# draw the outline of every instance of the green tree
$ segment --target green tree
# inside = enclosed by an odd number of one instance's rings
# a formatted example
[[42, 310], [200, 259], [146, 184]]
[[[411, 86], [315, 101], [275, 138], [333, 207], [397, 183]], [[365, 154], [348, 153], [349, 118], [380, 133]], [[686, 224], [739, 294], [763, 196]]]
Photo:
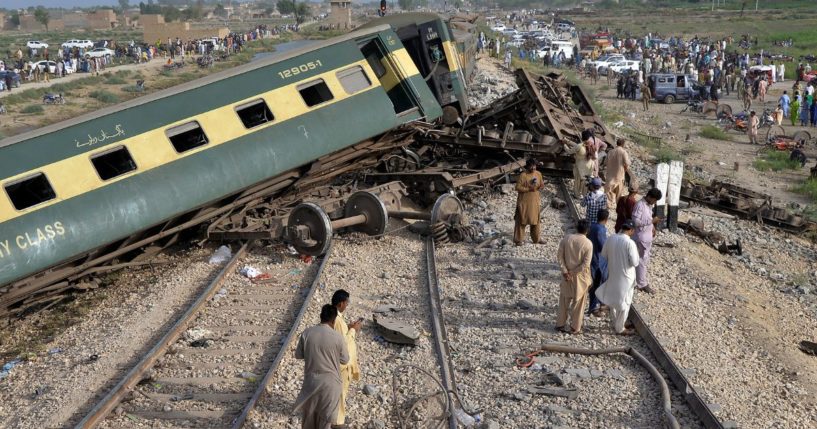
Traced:
[[295, 0], [279, 0], [276, 5], [279, 12], [284, 15], [291, 14], [295, 17], [297, 23], [302, 24], [311, 13], [311, 10], [307, 4], [303, 2], [298, 4]]
[[400, 5], [401, 9], [408, 11], [411, 7], [413, 2], [413, 0], [398, 0], [398, 4]]
[[179, 20], [181, 16], [181, 12], [175, 7], [171, 6], [168, 6], [161, 8], [161, 14], [163, 15], [165, 22], [171, 22], [177, 20]]
[[228, 17], [228, 13], [224, 6], [220, 3], [215, 6], [213, 13], [215, 15], [222, 18], [226, 18]]
[[15, 10], [16, 11], [13, 11], [9, 19], [10, 19], [11, 24], [17, 27], [20, 25], [20, 19], [19, 12]]
[[129, 7], [129, 0], [118, 0], [119, 5], [121, 9], [123, 12], [127, 10]]
[[50, 21], [50, 16], [48, 11], [44, 7], [40, 6], [35, 9], [34, 14], [35, 20], [44, 26], [47, 32], [48, 30], [48, 25]]
[[460, 0], [455, 0], [454, 5], [455, 9], [461, 9], [463, 5], [462, 1]]

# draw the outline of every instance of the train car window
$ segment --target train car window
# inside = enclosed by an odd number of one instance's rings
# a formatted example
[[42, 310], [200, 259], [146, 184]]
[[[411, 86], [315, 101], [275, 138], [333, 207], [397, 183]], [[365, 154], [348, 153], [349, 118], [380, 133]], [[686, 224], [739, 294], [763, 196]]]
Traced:
[[263, 99], [259, 99], [238, 106], [234, 109], [244, 125], [248, 129], [255, 127], [274, 120], [274, 117], [266, 103]]
[[336, 74], [344, 89], [349, 94], [353, 94], [371, 86], [371, 82], [361, 66], [355, 66], [341, 71]]
[[100, 177], [104, 181], [109, 180], [127, 173], [136, 170], [137, 166], [126, 147], [122, 146], [91, 157], [91, 161]]
[[16, 210], [24, 210], [31, 207], [56, 198], [56, 195], [46, 176], [42, 172], [11, 183], [4, 185], [5, 190]]
[[333, 95], [323, 79], [319, 79], [299, 86], [297, 88], [307, 106], [310, 107], [326, 102], [333, 99]]
[[365, 53], [366, 59], [368, 63], [375, 73], [376, 77], [379, 79], [386, 75], [387, 71], [383, 64], [381, 63], [377, 50], [373, 50], [369, 53]]
[[209, 141], [203, 130], [197, 121], [193, 121], [182, 125], [167, 129], [166, 134], [177, 152], [182, 153], [207, 144]]

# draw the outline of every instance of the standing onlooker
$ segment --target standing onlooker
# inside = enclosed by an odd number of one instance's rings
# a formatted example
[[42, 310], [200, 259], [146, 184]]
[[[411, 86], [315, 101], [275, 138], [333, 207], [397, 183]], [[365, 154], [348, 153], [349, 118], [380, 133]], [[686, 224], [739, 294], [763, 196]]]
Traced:
[[633, 211], [632, 219], [635, 229], [634, 240], [638, 249], [640, 260], [636, 274], [638, 289], [648, 293], [654, 293], [654, 290], [649, 286], [648, 282], [647, 269], [649, 264], [652, 242], [656, 232], [655, 225], [659, 221], [658, 217], [653, 216], [653, 208], [656, 203], [662, 196], [662, 192], [656, 188], [652, 188], [647, 192], [646, 196], [637, 203]]
[[518, 194], [516, 207], [514, 217], [514, 244], [518, 246], [523, 243], [526, 226], [530, 225], [530, 232], [531, 238], [534, 244], [539, 243], [540, 237], [540, 228], [539, 224], [540, 210], [540, 196], [539, 192], [544, 186], [543, 179], [540, 172], [536, 170], [536, 161], [531, 158], [526, 161], [525, 167], [525, 171], [517, 178], [516, 187]]
[[593, 224], [597, 222], [598, 214], [600, 210], [608, 210], [607, 197], [602, 188], [602, 182], [600, 178], [595, 177], [590, 180], [589, 186], [588, 184], [589, 191], [580, 202], [581, 206], [586, 207], [586, 219], [589, 223]]
[[574, 191], [574, 196], [578, 197], [582, 195], [585, 189], [585, 177], [592, 176], [593, 172], [593, 159], [588, 156], [586, 145], [583, 143], [575, 143], [564, 141], [564, 155], [574, 155], [573, 179]]
[[634, 208], [637, 202], [636, 197], [638, 194], [638, 187], [637, 182], [633, 179], [631, 179], [628, 195], [622, 196], [617, 200], [616, 211], [617, 215], [616, 222], [614, 226], [614, 229], [616, 233], [620, 232], [624, 222], [632, 220], [632, 216]]
[[809, 122], [810, 109], [813, 98], [812, 96], [806, 95], [803, 102], [801, 109], [800, 120], [801, 126], [808, 126]]
[[634, 233], [634, 226], [632, 221], [625, 221], [622, 226], [621, 232], [607, 240], [599, 257], [606, 258], [607, 271], [608, 275], [606, 280], [596, 292], [598, 299], [610, 308], [610, 315], [614, 330], [617, 334], [628, 335], [634, 331], [624, 329], [632, 301], [637, 269], [640, 264], [640, 259], [637, 246], [631, 237]]
[[768, 84], [764, 76], [764, 78], [759, 79], [758, 86], [758, 95], [761, 102], [761, 103], [765, 103], [765, 97], [767, 92]]
[[649, 109], [650, 101], [652, 97], [651, 91], [649, 86], [645, 83], [641, 83], [640, 87], [643, 105], [643, 110], [648, 111]]
[[796, 125], [797, 121], [800, 111], [801, 104], [799, 94], [800, 93], [796, 92], [794, 98], [791, 104], [790, 118], [792, 126]]
[[784, 90], [782, 95], [779, 100], [779, 103], [781, 107], [783, 112], [783, 116], [787, 118], [789, 117], [789, 112], [791, 100], [787, 93], [788, 92]]
[[[559, 309], [556, 324], [556, 329], [572, 334], [581, 334], [583, 319], [583, 313], [588, 290], [593, 281], [590, 272], [590, 266], [592, 258], [592, 244], [586, 236], [590, 224], [585, 220], [579, 220], [576, 226], [576, 233], [566, 235], [560, 242], [557, 253], [557, 257], [563, 279], [560, 284]], [[570, 330], [565, 326], [570, 319]]]
[[749, 85], [745, 85], [743, 91], [743, 100], [744, 110], [748, 110], [750, 109], [752, 104], [752, 100], [751, 89]]
[[350, 294], [342, 288], [333, 293], [331, 303], [337, 310], [337, 315], [334, 325], [334, 330], [340, 334], [344, 338], [349, 356], [348, 364], [342, 364], [340, 368], [340, 373], [342, 384], [342, 393], [339, 404], [338, 412], [333, 424], [340, 425], [345, 425], [346, 407], [346, 400], [351, 382], [360, 380], [360, 369], [358, 361], [356, 342], [356, 333], [359, 332], [362, 324], [362, 318], [349, 325], [345, 322], [343, 315], [347, 309], [350, 301]]
[[607, 229], [606, 225], [609, 217], [609, 210], [603, 209], [598, 212], [596, 223], [591, 224], [588, 235], [593, 247], [593, 252], [591, 262], [591, 269], [592, 285], [589, 291], [590, 304], [587, 313], [599, 316], [601, 303], [596, 296], [595, 292], [601, 284], [607, 280], [607, 263], [605, 258], [600, 255], [607, 239]]
[[747, 132], [749, 139], [750, 144], [757, 144], [758, 129], [759, 123], [759, 119], [756, 114], [755, 110], [751, 110], [748, 122]]
[[329, 428], [336, 419], [342, 392], [342, 382], [340, 376], [340, 366], [349, 362], [349, 356], [344, 338], [333, 329], [337, 315], [337, 309], [331, 305], [327, 304], [322, 307], [320, 315], [320, 324], [307, 329], [302, 333], [295, 351], [295, 359], [304, 359], [305, 363], [303, 386], [295, 402], [294, 413], [301, 414], [301, 427], [305, 429], [320, 429]]
[[606, 170], [605, 174], [606, 182], [606, 190], [608, 202], [617, 203], [622, 194], [626, 175], [629, 171], [631, 160], [625, 148], [626, 140], [622, 138], [618, 138], [616, 144], [616, 148], [608, 152], [606, 159]]

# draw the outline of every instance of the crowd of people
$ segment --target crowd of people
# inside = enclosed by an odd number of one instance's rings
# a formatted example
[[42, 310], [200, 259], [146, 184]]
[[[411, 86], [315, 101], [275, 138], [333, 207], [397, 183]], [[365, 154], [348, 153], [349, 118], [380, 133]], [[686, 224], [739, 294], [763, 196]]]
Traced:
[[[585, 209], [585, 216], [575, 224], [576, 232], [566, 235], [560, 243], [556, 257], [562, 273], [556, 329], [572, 334], [581, 333], [584, 315], [603, 317], [608, 313], [615, 333], [627, 335], [633, 332], [625, 326], [634, 292], [655, 293], [649, 282], [647, 273], [653, 239], [659, 218], [654, 215], [655, 204], [662, 198], [661, 190], [653, 188], [638, 200], [638, 183], [630, 169], [631, 162], [624, 139], [617, 139], [615, 148], [608, 149], [605, 142], [588, 129], [583, 132], [581, 143], [564, 143], [565, 153], [574, 155], [574, 195]], [[535, 160], [531, 159], [526, 162], [524, 171], [515, 183], [518, 194], [515, 214], [514, 245], [523, 245], [526, 229], [530, 227], [530, 236], [533, 243], [539, 243], [540, 191], [544, 185]], [[615, 210], [614, 235], [608, 238], [611, 210]]]
[[[21, 75], [22, 79], [29, 82], [50, 81], [50, 77], [62, 77], [74, 72], [98, 74], [109, 66], [129, 63], [136, 64], [149, 62], [157, 58], [164, 58], [171, 62], [179, 60], [183, 61], [186, 56], [197, 55], [201, 56], [210, 55], [215, 51], [223, 52], [227, 55], [240, 52], [247, 42], [262, 38], [266, 38], [289, 31], [297, 31], [297, 25], [293, 24], [274, 26], [261, 24], [248, 31], [231, 33], [225, 38], [203, 38], [187, 40], [169, 38], [165, 40], [158, 40], [154, 43], [138, 42], [131, 40], [127, 42], [119, 42], [111, 39], [98, 41], [94, 46], [107, 48], [112, 51], [112, 55], [92, 56], [87, 55], [92, 48], [67, 46], [56, 49], [26, 49], [8, 50], [5, 59], [0, 62], [0, 71], [13, 70]], [[43, 60], [53, 62], [54, 66], [50, 67], [38, 63]], [[13, 85], [5, 85], [10, 92]]]

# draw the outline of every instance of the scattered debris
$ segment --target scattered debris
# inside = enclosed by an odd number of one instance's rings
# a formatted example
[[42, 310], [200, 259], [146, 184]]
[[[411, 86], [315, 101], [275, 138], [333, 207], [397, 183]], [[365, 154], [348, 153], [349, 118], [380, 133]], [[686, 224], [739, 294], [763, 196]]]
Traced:
[[208, 262], [209, 264], [214, 265], [220, 265], [225, 263], [229, 261], [232, 255], [231, 249], [225, 245], [221, 245], [211, 257]]

